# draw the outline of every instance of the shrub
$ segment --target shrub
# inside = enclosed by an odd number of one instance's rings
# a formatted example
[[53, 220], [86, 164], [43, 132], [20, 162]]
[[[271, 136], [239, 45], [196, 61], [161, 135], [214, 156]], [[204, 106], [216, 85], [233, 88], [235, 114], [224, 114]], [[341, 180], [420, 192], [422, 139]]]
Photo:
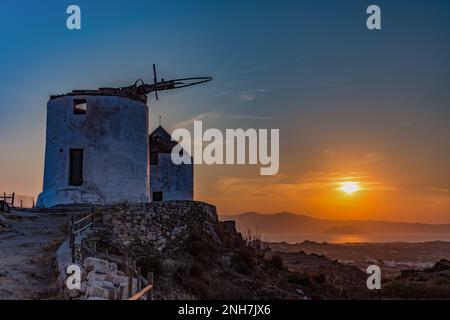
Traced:
[[174, 275], [175, 281], [183, 287], [186, 291], [194, 296], [198, 299], [207, 299], [209, 295], [209, 290], [210, 290], [208, 281], [202, 279], [200, 282], [199, 279], [194, 277], [190, 273], [191, 269], [186, 266], [182, 266], [177, 269]]
[[287, 281], [290, 283], [302, 286], [310, 286], [311, 284], [311, 280], [307, 275], [298, 273], [296, 272], [290, 272], [288, 276], [287, 277]]
[[207, 271], [202, 265], [198, 263], [194, 263], [192, 267], [191, 267], [189, 272], [190, 276], [194, 277], [195, 278], [201, 278]]
[[236, 251], [233, 256], [231, 263], [234, 269], [238, 272], [244, 274], [248, 274], [255, 270], [254, 269], [256, 264], [253, 252], [250, 248], [245, 247], [240, 250]]
[[324, 284], [326, 281], [326, 275], [322, 273], [321, 273], [317, 275], [314, 275], [313, 277], [314, 281], [319, 284]]
[[162, 273], [162, 262], [160, 258], [155, 256], [148, 256], [146, 257], [142, 257], [137, 260], [137, 265], [141, 267], [142, 274], [145, 275], [150, 272], [158, 273]]
[[198, 236], [193, 236], [190, 240], [187, 248], [187, 252], [194, 256], [199, 260], [207, 264], [214, 260], [213, 258], [217, 255], [217, 250], [211, 241], [207, 241], [207, 240]]
[[271, 261], [271, 263], [275, 268], [282, 269], [284, 264], [283, 261], [282, 257], [277, 255], [273, 255]]

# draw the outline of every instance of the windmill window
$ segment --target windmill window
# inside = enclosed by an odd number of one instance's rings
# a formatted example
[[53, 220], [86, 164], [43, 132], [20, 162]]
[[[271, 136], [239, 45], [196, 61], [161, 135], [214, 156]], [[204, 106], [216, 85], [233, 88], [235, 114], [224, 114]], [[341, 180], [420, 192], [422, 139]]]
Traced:
[[163, 201], [163, 193], [161, 192], [153, 192], [152, 197], [153, 202]]
[[74, 99], [73, 102], [73, 113], [76, 115], [83, 115], [87, 113], [87, 100], [85, 99]]
[[69, 169], [69, 185], [72, 186], [81, 186], [83, 183], [83, 149], [72, 149], [70, 150]]

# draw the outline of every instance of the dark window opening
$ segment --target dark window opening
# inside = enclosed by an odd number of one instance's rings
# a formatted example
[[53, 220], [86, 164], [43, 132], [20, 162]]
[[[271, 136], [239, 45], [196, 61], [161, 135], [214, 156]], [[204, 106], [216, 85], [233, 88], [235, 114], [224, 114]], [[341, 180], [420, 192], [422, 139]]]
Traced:
[[150, 165], [158, 165], [158, 153], [156, 152], [151, 152], [150, 155]]
[[72, 149], [70, 150], [69, 177], [69, 185], [74, 186], [81, 186], [83, 183], [83, 149]]
[[152, 199], [155, 202], [159, 201], [163, 201], [163, 193], [161, 192], [153, 192]]
[[85, 99], [74, 99], [73, 104], [73, 112], [75, 115], [79, 115], [86, 114], [87, 112], [87, 100]]

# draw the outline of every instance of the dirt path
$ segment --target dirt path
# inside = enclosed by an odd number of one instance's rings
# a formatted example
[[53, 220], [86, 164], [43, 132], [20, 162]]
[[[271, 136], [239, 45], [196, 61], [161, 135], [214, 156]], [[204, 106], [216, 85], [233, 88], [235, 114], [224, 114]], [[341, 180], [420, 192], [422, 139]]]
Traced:
[[65, 229], [68, 221], [67, 214], [63, 214], [36, 212], [25, 212], [21, 211], [3, 216], [9, 224], [10, 231], [0, 232], [0, 300], [35, 299], [56, 299], [58, 292], [56, 282], [57, 276], [54, 265], [54, 258], [57, 247], [63, 242], [66, 236]]

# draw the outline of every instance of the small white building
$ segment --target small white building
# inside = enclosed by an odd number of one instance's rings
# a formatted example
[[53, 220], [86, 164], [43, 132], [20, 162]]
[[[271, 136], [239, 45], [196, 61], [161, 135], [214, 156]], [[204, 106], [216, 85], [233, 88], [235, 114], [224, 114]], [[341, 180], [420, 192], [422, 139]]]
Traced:
[[185, 164], [177, 165], [172, 162], [171, 155], [173, 147], [177, 145], [177, 141], [172, 141], [171, 135], [160, 125], [149, 137], [150, 157], [150, 191], [152, 201], [194, 200], [194, 168], [193, 164]]
[[101, 89], [89, 91], [77, 91], [61, 96], [52, 96], [47, 106], [47, 122], [45, 160], [43, 191], [39, 196], [36, 207], [52, 207], [57, 205], [86, 204], [143, 203], [149, 202], [149, 146], [148, 142], [149, 132], [149, 114], [145, 96], [136, 96], [109, 89]]

